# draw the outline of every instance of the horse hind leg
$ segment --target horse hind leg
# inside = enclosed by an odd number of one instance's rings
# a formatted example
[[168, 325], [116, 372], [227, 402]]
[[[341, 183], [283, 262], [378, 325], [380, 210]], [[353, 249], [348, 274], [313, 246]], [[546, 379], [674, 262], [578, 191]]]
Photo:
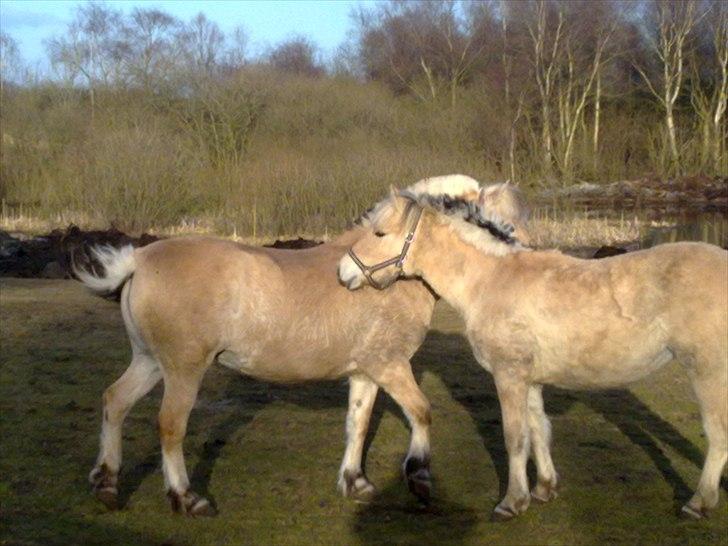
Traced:
[[191, 490], [183, 453], [183, 443], [190, 413], [195, 402], [205, 367], [198, 368], [181, 366], [176, 368], [174, 373], [166, 373], [164, 377], [165, 388], [159, 415], [159, 430], [162, 453], [163, 470], [167, 492], [173, 511], [194, 516], [215, 516], [216, 511], [209, 501]]
[[374, 487], [366, 477], [362, 468], [362, 453], [372, 411], [378, 390], [378, 386], [363, 374], [350, 377], [349, 403], [346, 424], [346, 449], [339, 474], [338, 486], [343, 495], [362, 502], [368, 502], [376, 491]]
[[686, 505], [682, 509], [683, 514], [693, 518], [699, 519], [707, 516], [709, 511], [717, 505], [719, 498], [719, 485], [722, 472], [728, 458], [728, 378], [725, 371], [703, 376], [698, 373], [693, 374], [693, 387], [700, 404], [702, 420], [708, 443], [708, 448], [706, 458], [696, 492]]
[[158, 362], [152, 357], [140, 352], [136, 352], [129, 367], [120, 378], [105, 391], [103, 397], [103, 414], [100, 441], [100, 450], [96, 464], [88, 477], [93, 486], [96, 497], [110, 509], [116, 509], [118, 505], [118, 476], [122, 459], [122, 426], [126, 416], [133, 406], [154, 387], [161, 377], [161, 373]]

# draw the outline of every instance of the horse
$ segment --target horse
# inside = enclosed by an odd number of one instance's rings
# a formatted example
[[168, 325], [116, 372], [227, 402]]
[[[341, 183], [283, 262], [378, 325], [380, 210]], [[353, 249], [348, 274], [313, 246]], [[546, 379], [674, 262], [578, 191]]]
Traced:
[[[133, 354], [128, 370], [103, 393], [103, 415], [99, 455], [89, 478], [97, 498], [111, 509], [118, 508], [118, 476], [121, 465], [121, 433], [123, 421], [133, 405], [163, 379], [164, 392], [159, 415], [159, 425], [165, 486], [174, 511], [191, 515], [213, 515], [216, 511], [209, 501], [190, 489], [182, 448], [188, 419], [206, 370], [216, 362], [250, 376], [268, 381], [290, 383], [348, 377], [350, 389], [346, 428], [346, 447], [337, 482], [342, 495], [366, 502], [376, 491], [362, 469], [362, 452], [374, 401], [380, 386], [399, 404], [412, 426], [411, 441], [403, 467], [409, 489], [425, 502], [430, 496], [429, 445], [430, 404], [417, 385], [409, 361], [424, 340], [436, 298], [421, 281], [404, 282], [386, 293], [371, 289], [355, 295], [339, 288], [335, 271], [340, 254], [366, 232], [369, 221], [366, 213], [357, 224], [329, 243], [298, 251], [247, 246], [228, 240], [203, 237], [184, 237], [158, 241], [142, 248], [97, 248], [93, 250], [104, 271], [98, 275], [77, 266], [75, 275], [93, 291], [101, 295], [120, 292], [121, 311]], [[466, 199], [479, 197], [480, 184], [473, 179], [459, 174], [422, 180], [409, 188], [414, 192], [454, 193]], [[493, 207], [517, 223], [526, 217], [515, 192], [506, 185], [492, 185], [485, 191]]]
[[[567, 389], [596, 389], [622, 387], [650, 374], [675, 358], [685, 366], [698, 401], [709, 448], [696, 492], [682, 508], [682, 514], [699, 520], [718, 504], [720, 479], [728, 454], [728, 252], [714, 245], [687, 242], [674, 243], [598, 260], [581, 260], [554, 250], [539, 251], [527, 248], [482, 198], [468, 202], [446, 196], [404, 193], [391, 195], [388, 206], [380, 206], [370, 221], [368, 234], [361, 236], [339, 262], [339, 280], [352, 291], [362, 287], [370, 277], [381, 286], [396, 288], [398, 278], [421, 278], [464, 317], [467, 336], [477, 362], [493, 375], [500, 403], [509, 467], [507, 493], [494, 509], [494, 520], [509, 519], [527, 510], [531, 499], [543, 502], [556, 498], [558, 478], [550, 454], [551, 426], [543, 407], [542, 386], [548, 384]], [[526, 466], [530, 451], [537, 467], [537, 483], [529, 495]], [[380, 268], [365, 265], [399, 253], [398, 261]], [[373, 278], [366, 274], [366, 268], [377, 270]], [[405, 239], [408, 251], [399, 252]]]

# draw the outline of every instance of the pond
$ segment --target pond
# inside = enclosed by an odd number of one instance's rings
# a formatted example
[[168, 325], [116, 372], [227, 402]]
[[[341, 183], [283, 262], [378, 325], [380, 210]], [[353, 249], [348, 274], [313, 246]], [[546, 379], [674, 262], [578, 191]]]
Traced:
[[660, 244], [681, 241], [700, 241], [728, 248], [728, 207], [714, 207], [710, 209], [702, 209], [693, 207], [675, 208], [620, 207], [575, 205], [564, 201], [557, 203], [544, 204], [535, 208], [531, 220], [535, 246], [543, 248], [557, 247], [564, 248], [597, 247], [604, 245], [613, 245], [634, 248], [646, 248]]
[[701, 212], [691, 211], [683, 211], [676, 214], [662, 215], [655, 218], [645, 217], [650, 222], [645, 224], [641, 240], [641, 246], [648, 247], [664, 243], [680, 241], [699, 241], [718, 245], [724, 248], [728, 248], [728, 214], [724, 211]]

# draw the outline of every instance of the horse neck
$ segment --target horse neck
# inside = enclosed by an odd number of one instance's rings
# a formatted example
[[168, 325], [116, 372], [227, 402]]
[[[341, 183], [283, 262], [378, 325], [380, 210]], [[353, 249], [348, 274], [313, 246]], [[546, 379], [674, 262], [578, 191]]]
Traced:
[[499, 257], [490, 255], [463, 241], [449, 225], [431, 225], [422, 232], [413, 266], [416, 271], [433, 289], [441, 297], [467, 318], [468, 310], [472, 305], [474, 297], [480, 293], [483, 285], [487, 285], [489, 276], [493, 274]]

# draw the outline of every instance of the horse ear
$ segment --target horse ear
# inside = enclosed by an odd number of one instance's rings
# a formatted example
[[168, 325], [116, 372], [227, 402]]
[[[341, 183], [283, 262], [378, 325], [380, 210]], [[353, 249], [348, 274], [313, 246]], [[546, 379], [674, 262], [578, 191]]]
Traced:
[[397, 189], [394, 185], [390, 185], [390, 194], [391, 200], [395, 208], [398, 212], [401, 211], [401, 200], [398, 198], [402, 196], [402, 191]]
[[486, 189], [484, 188], [479, 189], [478, 199], [477, 201], [479, 206], [483, 207], [485, 205], [486, 199]]

